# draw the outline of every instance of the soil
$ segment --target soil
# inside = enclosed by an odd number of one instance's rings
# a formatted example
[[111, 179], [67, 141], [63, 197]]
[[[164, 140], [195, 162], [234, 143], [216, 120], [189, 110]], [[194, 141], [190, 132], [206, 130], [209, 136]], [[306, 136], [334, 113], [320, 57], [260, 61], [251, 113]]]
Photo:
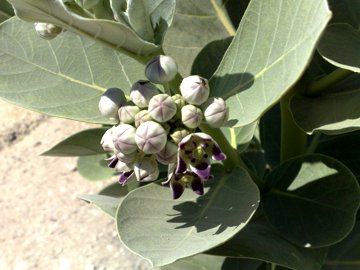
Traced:
[[30, 269], [51, 270], [69, 270], [152, 269], [147, 261], [131, 253], [120, 243], [115, 228], [114, 220], [96, 208], [78, 199], [79, 195], [97, 193], [103, 186], [117, 180], [115, 179], [105, 182], [90, 182], [81, 177], [76, 170], [76, 158], [68, 157], [45, 157], [40, 154], [68, 136], [93, 125], [73, 121], [45, 116], [0, 101], [0, 152], [1, 156], [0, 171], [0, 214], [1, 218], [0, 227], [0, 242], [2, 247], [0, 257], [0, 269], [26, 270]]

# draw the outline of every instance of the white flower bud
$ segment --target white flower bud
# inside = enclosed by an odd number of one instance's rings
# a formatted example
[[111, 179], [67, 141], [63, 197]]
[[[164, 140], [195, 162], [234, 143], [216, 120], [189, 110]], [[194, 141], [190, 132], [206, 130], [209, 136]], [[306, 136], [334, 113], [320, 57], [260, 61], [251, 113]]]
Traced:
[[159, 94], [150, 99], [148, 109], [148, 113], [150, 117], [159, 122], [165, 122], [169, 120], [176, 114], [177, 108], [176, 104], [170, 96], [166, 94]]
[[134, 172], [137, 179], [139, 181], [143, 182], [152, 181], [156, 180], [159, 176], [159, 172], [158, 165], [156, 161], [153, 157], [144, 157], [144, 158], [134, 163]]
[[177, 144], [182, 141], [183, 138], [190, 134], [189, 130], [180, 128], [176, 129], [175, 129], [173, 133], [170, 136], [175, 143]]
[[161, 163], [165, 165], [172, 164], [170, 163], [175, 163], [177, 159], [178, 147], [177, 145], [169, 141], [168, 141], [165, 146], [160, 152], [156, 153], [156, 159]]
[[134, 152], [138, 149], [137, 145], [135, 141], [135, 135], [136, 129], [132, 126], [128, 124], [119, 124], [118, 126], [114, 127], [112, 132], [115, 149], [124, 154], [130, 154]]
[[112, 137], [112, 128], [111, 128], [107, 130], [102, 137], [101, 141], [100, 143], [105, 151], [107, 151], [114, 152], [114, 148], [115, 149]]
[[218, 97], [216, 98], [212, 98], [209, 100], [203, 105], [204, 109], [204, 116], [207, 123], [210, 127], [217, 128], [221, 127], [228, 120], [229, 114], [229, 109], [226, 104], [226, 103], [222, 98]]
[[145, 71], [145, 75], [151, 82], [159, 84], [162, 84], [170, 82], [176, 76], [178, 69], [177, 71], [177, 66], [175, 62], [171, 57], [162, 55], [159, 55], [150, 60], [146, 66]]
[[181, 110], [181, 118], [182, 122], [186, 127], [194, 129], [195, 128], [199, 126], [202, 120], [203, 116], [203, 114], [201, 110], [197, 107], [193, 105], [185, 105]]
[[120, 89], [116, 88], [108, 88], [100, 98], [99, 105], [98, 105], [100, 113], [105, 117], [113, 118], [118, 119], [118, 110], [120, 107], [126, 100], [124, 92]]
[[131, 124], [135, 122], [135, 116], [140, 110], [140, 108], [135, 105], [131, 102], [125, 102], [118, 110], [118, 116], [121, 124], [122, 123]]
[[78, 4], [81, 8], [86, 9], [90, 9], [92, 8], [99, 3], [99, 0], [75, 0], [76, 4]]
[[118, 161], [114, 169], [115, 169], [115, 171], [119, 172], [123, 172], [130, 171], [134, 169], [134, 164], [132, 163], [126, 163], [119, 161]]
[[114, 151], [116, 156], [118, 159], [120, 161], [124, 163], [133, 163], [138, 156], [140, 154], [136, 151], [132, 153], [126, 154], [125, 154], [117, 150], [115, 151]]
[[180, 85], [180, 90], [183, 97], [188, 103], [195, 105], [200, 105], [205, 102], [208, 98], [210, 93], [209, 91], [209, 87], [208, 82], [206, 79], [196, 75], [192, 75], [194, 76], [190, 76], [183, 79]]
[[148, 81], [142, 80], [140, 80], [133, 85], [131, 89], [130, 96], [131, 100], [140, 108], [144, 108], [148, 107], [148, 104], [151, 98], [156, 95], [159, 94], [159, 90], [157, 89], [155, 85], [154, 85]]
[[149, 115], [148, 112], [148, 110], [142, 110], [136, 114], [135, 117], [135, 127], [139, 127], [142, 123], [153, 120]]
[[48, 40], [54, 39], [57, 35], [61, 33], [63, 29], [62, 28], [50, 23], [35, 22], [34, 24], [37, 34], [42, 38]]
[[161, 125], [153, 121], [149, 121], [140, 125], [136, 130], [135, 141], [140, 150], [147, 154], [151, 154], [156, 153], [163, 149], [166, 143], [167, 139], [166, 131], [164, 129]]

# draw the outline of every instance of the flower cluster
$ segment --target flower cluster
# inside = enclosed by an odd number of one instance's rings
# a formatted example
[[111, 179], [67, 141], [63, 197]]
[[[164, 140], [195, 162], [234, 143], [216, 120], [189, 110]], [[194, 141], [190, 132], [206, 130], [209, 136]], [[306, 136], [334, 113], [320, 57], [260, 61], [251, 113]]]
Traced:
[[207, 79], [197, 76], [191, 76], [184, 78], [180, 86], [180, 94], [172, 94], [168, 91], [163, 92], [153, 83], [164, 84], [164, 89], [167, 89], [168, 83], [177, 75], [177, 67], [173, 59], [167, 56], [158, 56], [151, 60], [145, 68], [145, 75], [150, 80], [140, 80], [131, 87], [129, 99], [126, 97], [123, 91], [117, 88], [109, 88], [101, 97], [99, 103], [99, 109], [102, 115], [117, 121], [117, 125], [106, 131], [101, 141], [103, 148], [107, 151], [112, 152], [109, 165], [120, 173], [119, 182], [123, 185], [134, 179], [143, 182], [156, 180], [159, 176], [159, 170], [158, 163], [170, 166], [168, 178], [163, 184], [170, 186], [174, 199], [179, 198], [183, 192], [185, 187], [189, 186], [199, 195], [203, 195], [203, 183], [210, 178], [211, 158], [215, 160], [224, 160], [226, 157], [222, 152], [218, 144], [207, 134], [198, 132], [198, 128], [202, 123], [215, 128], [221, 127], [228, 119], [228, 108], [224, 100], [220, 98], [209, 98], [209, 87]]

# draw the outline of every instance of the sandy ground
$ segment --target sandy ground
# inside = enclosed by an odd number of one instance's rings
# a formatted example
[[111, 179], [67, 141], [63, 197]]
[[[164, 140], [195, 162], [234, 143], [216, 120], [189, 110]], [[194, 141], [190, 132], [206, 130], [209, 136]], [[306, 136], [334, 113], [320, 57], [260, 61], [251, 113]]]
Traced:
[[0, 259], [0, 269], [26, 270], [30, 269], [53, 270], [71, 270], [150, 269], [149, 264], [144, 260], [132, 254], [121, 245], [118, 239], [113, 220], [96, 208], [77, 199], [77, 195], [97, 193], [106, 182], [90, 182], [82, 178], [76, 171], [76, 158], [43, 157], [38, 155], [64, 138], [91, 125], [63, 119], [47, 117], [13, 106], [0, 100], [0, 153], [1, 157], [0, 170], [0, 242], [1, 246]]

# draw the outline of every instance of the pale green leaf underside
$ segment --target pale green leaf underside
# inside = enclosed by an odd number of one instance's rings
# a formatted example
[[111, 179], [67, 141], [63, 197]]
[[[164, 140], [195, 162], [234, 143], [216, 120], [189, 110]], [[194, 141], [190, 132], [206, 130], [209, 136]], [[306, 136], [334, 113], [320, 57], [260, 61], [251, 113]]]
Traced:
[[136, 81], [143, 78], [143, 66], [131, 58], [103, 46], [93, 40], [81, 37], [69, 32], [63, 33], [51, 41], [46, 41], [38, 37], [31, 23], [24, 22], [15, 17], [0, 25], [0, 97], [19, 106], [50, 115], [88, 122], [99, 123], [110, 123], [108, 119], [103, 118], [98, 111], [98, 101], [103, 91], [110, 87], [118, 87], [128, 93], [132, 84]]
[[165, 37], [163, 46], [166, 54], [172, 56], [176, 61], [178, 65], [180, 74], [183, 76], [188, 76], [191, 70], [192, 64], [195, 58], [205, 45], [214, 40], [225, 38], [234, 34], [231, 28], [231, 26], [226, 24], [227, 19], [225, 16], [226, 13], [221, 5], [216, 0], [182, 0], [177, 2], [173, 21], [171, 26], [168, 30]]
[[242, 20], [239, 28], [220, 65], [210, 81], [211, 95], [216, 96], [221, 96], [227, 99], [230, 110], [230, 119], [237, 120], [236, 126], [243, 126], [253, 122], [275, 103], [279, 100], [284, 93], [293, 85], [302, 73], [312, 54], [315, 44], [331, 15], [325, 0], [306, 0], [302, 1], [294, 0], [271, 0], [267, 1], [255, 0], [250, 2]]
[[315, 98], [310, 98], [299, 96], [294, 96], [290, 104], [292, 113], [295, 121], [306, 133], [311, 134], [318, 131], [331, 135], [333, 135], [345, 133], [360, 129], [360, 110], [359, 106], [360, 98], [360, 89], [339, 92], [326, 94]]
[[360, 44], [360, 33], [348, 24], [342, 23], [344, 24], [337, 24], [329, 25], [324, 32], [317, 47], [321, 55], [328, 61], [332, 64], [338, 67], [360, 73], [360, 56], [359, 52]]
[[218, 171], [213, 170], [214, 178], [205, 185], [212, 185], [206, 188], [206, 194], [199, 197], [190, 190], [186, 190], [180, 199], [173, 201], [170, 189], [159, 184], [151, 184], [127, 194], [118, 210], [117, 217], [117, 226], [121, 240], [128, 248], [152, 262], [156, 266], [162, 266], [173, 262], [179, 259], [197, 254], [220, 244], [233, 236], [245, 226], [256, 209], [259, 201], [259, 194], [256, 186], [246, 172], [241, 169], [235, 169], [231, 175], [219, 171], [224, 169], [220, 166]]
[[140, 55], [147, 55], [155, 52], [159, 50], [159, 46], [141, 39], [129, 26], [114, 21], [106, 20], [100, 20], [84, 18], [68, 11], [61, 0], [39, 0], [35, 1], [31, 0], [8, 0], [14, 7], [17, 16], [24, 20], [34, 22], [39, 21], [52, 23], [59, 26], [79, 34], [86, 35], [108, 44], [114, 47], [122, 48], [130, 52]]
[[109, 162], [108, 160], [105, 160], [109, 157], [105, 154], [97, 154], [99, 155], [81, 156], [79, 157], [77, 163], [77, 170], [81, 176], [82, 176], [88, 180], [93, 181], [99, 181], [111, 179], [115, 174], [116, 173], [114, 169], [110, 168], [107, 166]]

